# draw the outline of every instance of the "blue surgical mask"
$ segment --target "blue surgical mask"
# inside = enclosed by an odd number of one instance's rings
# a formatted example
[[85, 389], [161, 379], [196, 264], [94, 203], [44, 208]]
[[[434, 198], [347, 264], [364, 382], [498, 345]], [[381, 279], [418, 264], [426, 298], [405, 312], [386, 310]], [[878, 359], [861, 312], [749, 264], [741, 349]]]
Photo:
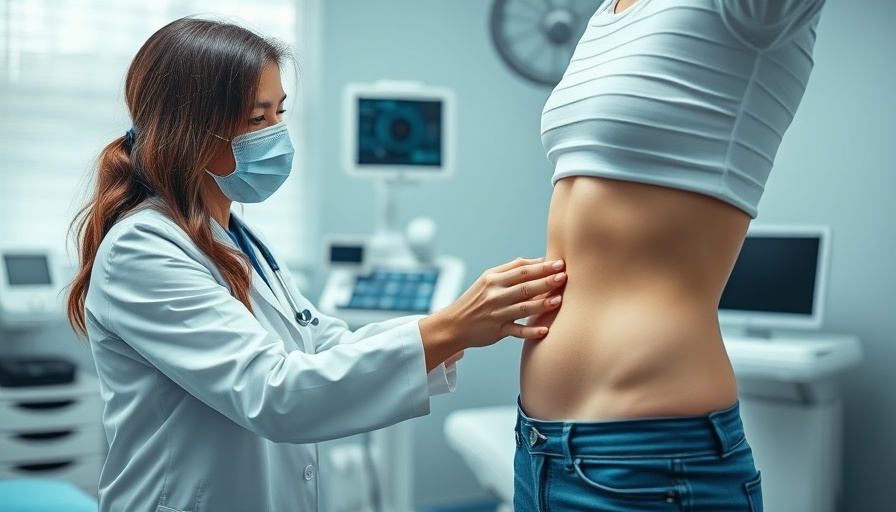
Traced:
[[210, 173], [226, 197], [236, 202], [247, 203], [257, 203], [266, 200], [284, 183], [291, 171], [294, 151], [285, 123], [281, 122], [272, 126], [238, 135], [232, 139], [231, 143], [236, 164], [234, 171], [226, 176], [218, 176]]

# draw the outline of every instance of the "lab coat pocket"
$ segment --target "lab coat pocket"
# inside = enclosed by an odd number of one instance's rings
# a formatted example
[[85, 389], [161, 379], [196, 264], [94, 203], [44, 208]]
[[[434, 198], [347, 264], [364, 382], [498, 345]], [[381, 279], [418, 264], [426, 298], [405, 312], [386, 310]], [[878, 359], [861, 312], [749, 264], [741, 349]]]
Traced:
[[166, 506], [162, 506], [160, 505], [156, 508], [156, 512], [193, 512], [189, 510], [184, 510], [171, 508]]

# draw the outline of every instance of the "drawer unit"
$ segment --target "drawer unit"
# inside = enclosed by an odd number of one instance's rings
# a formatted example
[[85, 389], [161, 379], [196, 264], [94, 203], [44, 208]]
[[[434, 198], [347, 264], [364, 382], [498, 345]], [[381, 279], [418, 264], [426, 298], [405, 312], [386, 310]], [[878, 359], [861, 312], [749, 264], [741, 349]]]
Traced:
[[97, 445], [102, 442], [102, 429], [100, 425], [68, 426], [50, 430], [24, 430], [0, 432], [0, 461], [14, 461], [36, 459], [49, 459], [61, 457], [77, 457], [97, 454]]
[[92, 494], [96, 494], [96, 488], [105, 450], [101, 423], [103, 406], [96, 377], [80, 373], [73, 384], [27, 387], [0, 387], [0, 479], [23, 478], [61, 479], [71, 482]]
[[60, 460], [50, 460], [0, 464], [0, 479], [36, 478], [41, 479], [53, 479], [69, 481], [92, 495], [96, 495], [97, 482], [102, 466], [102, 456], [94, 455], [89, 457], [77, 458], [64, 458]]

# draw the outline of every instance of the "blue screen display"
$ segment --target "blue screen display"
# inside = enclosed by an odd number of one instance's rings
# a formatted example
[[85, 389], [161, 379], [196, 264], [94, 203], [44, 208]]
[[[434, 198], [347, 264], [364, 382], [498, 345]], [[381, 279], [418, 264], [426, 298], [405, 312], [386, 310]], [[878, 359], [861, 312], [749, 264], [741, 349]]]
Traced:
[[423, 100], [408, 100], [360, 98], [358, 106], [358, 143], [356, 161], [358, 165], [432, 167], [437, 170], [443, 163], [443, 106], [441, 101]]

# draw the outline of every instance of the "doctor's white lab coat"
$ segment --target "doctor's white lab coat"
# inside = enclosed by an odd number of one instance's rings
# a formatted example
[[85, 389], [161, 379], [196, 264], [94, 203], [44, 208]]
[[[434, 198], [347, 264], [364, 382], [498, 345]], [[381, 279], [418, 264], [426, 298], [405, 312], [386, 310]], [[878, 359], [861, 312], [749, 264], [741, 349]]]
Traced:
[[[109, 448], [98, 486], [101, 511], [204, 512], [318, 511], [318, 455], [315, 443], [375, 429], [429, 413], [429, 396], [454, 389], [454, 368], [439, 367], [427, 376], [417, 317], [406, 317], [350, 331], [344, 322], [321, 314], [296, 288], [286, 269], [281, 270], [301, 309], [308, 308], [321, 322], [316, 326], [299, 327], [273, 278], [271, 289], [254, 270], [251, 294], [252, 313], [230, 294], [215, 266], [173, 221], [154, 209], [143, 209], [118, 222], [105, 237], [98, 251], [85, 304], [89, 338], [105, 404], [103, 421]], [[213, 222], [215, 239], [236, 247], [221, 226]], [[274, 277], [263, 258], [258, 258], [264, 272]]]

